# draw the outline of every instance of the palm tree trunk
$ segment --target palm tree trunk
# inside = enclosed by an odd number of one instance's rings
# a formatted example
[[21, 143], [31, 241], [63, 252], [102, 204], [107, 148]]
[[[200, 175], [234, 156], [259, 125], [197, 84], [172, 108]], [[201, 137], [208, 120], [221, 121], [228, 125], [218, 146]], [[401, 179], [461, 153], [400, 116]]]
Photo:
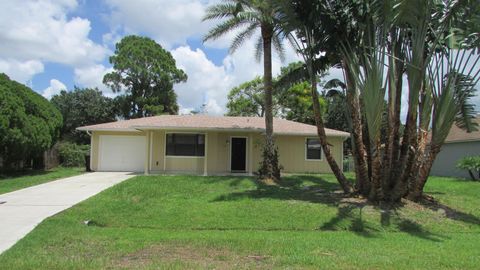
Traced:
[[417, 136], [417, 114], [418, 106], [416, 102], [410, 102], [409, 106], [409, 110], [407, 114], [407, 119], [405, 128], [403, 136], [402, 146], [401, 146], [399, 159], [396, 165], [395, 180], [394, 192], [408, 191], [408, 180], [411, 173], [411, 170], [415, 160], [418, 143]]
[[345, 61], [342, 62], [344, 63], [343, 67], [345, 71], [347, 84], [346, 98], [350, 113], [352, 122], [352, 128], [351, 132], [352, 136], [352, 147], [356, 153], [353, 157], [355, 160], [355, 165], [359, 167], [356, 168], [357, 174], [357, 188], [360, 193], [366, 196], [369, 196], [370, 186], [368, 169], [367, 158], [367, 154], [364, 142], [363, 141], [363, 134], [361, 118], [360, 105], [357, 94], [355, 96], [355, 87], [350, 70]]
[[[403, 62], [395, 58], [401, 57], [401, 50], [402, 38], [398, 42], [394, 42], [390, 50], [392, 57], [390, 57], [390, 63], [389, 74], [390, 78], [388, 100], [388, 130], [387, 141], [385, 145], [385, 150], [383, 170], [383, 183], [385, 192], [388, 193], [392, 190], [395, 184], [392, 171], [398, 156], [399, 142], [400, 116], [401, 102], [402, 88]], [[392, 39], [397, 40], [395, 31], [392, 31]]]
[[273, 90], [272, 79], [272, 71], [271, 40], [271, 36], [264, 35], [263, 45], [264, 55], [264, 75], [265, 107], [265, 116], [266, 134], [267, 140], [273, 139], [273, 115], [272, 94]]
[[266, 176], [277, 182], [280, 177], [280, 170], [278, 167], [277, 162], [272, 162], [275, 155], [275, 148], [273, 136], [273, 108], [272, 95], [273, 91], [272, 76], [272, 43], [273, 29], [269, 26], [262, 25], [261, 31], [263, 42], [264, 77], [265, 105], [265, 126], [266, 130], [265, 137], [265, 157], [264, 163], [266, 166]]
[[313, 102], [314, 116], [317, 128], [317, 132], [320, 143], [322, 147], [323, 153], [331, 169], [342, 188], [345, 193], [349, 194], [353, 193], [353, 189], [351, 184], [349, 183], [338, 164], [334, 158], [331, 152], [330, 147], [328, 143], [323, 120], [321, 113], [318, 93], [317, 90], [317, 84], [314, 72], [310, 62], [309, 65], [309, 73], [311, 81], [312, 101]]
[[428, 154], [423, 163], [420, 167], [416, 183], [415, 183], [407, 196], [408, 199], [415, 201], [419, 201], [423, 196], [423, 190], [429, 176], [431, 168], [436, 157], [440, 151], [441, 146], [437, 145], [432, 145]]

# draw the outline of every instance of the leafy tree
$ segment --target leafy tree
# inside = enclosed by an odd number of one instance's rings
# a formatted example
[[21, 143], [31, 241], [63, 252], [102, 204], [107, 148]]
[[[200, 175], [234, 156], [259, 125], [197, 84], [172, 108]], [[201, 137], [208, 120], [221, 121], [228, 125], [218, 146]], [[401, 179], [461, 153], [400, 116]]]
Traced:
[[262, 165], [266, 167], [261, 170], [262, 174], [260, 178], [269, 179], [276, 181], [280, 179], [280, 168], [274, 160], [279, 158], [276, 154], [273, 133], [273, 93], [272, 70], [272, 45], [278, 51], [281, 58], [283, 59], [283, 46], [281, 40], [283, 36], [279, 18], [280, 14], [275, 0], [227, 0], [222, 3], [214, 5], [208, 8], [204, 20], [223, 19], [225, 20], [209, 31], [204, 40], [210, 40], [218, 38], [239, 29], [240, 33], [235, 36], [230, 47], [231, 54], [260, 29], [260, 35], [257, 40], [255, 53], [258, 60], [260, 59], [263, 51], [264, 77], [265, 119], [266, 131], [263, 160]]
[[349, 132], [350, 130], [349, 123], [348, 123], [345, 98], [341, 96], [333, 96], [327, 98], [327, 109], [325, 115], [325, 127], [338, 130]]
[[[251, 116], [264, 117], [265, 113], [264, 96], [263, 82], [261, 78], [257, 76], [254, 80], [243, 83], [240, 85], [231, 89], [228, 95], [227, 111], [226, 115], [231, 116]], [[280, 116], [281, 111], [282, 109], [280, 104], [278, 91], [274, 91], [272, 107], [274, 116]]]
[[[314, 123], [314, 119], [312, 109], [313, 106], [310, 95], [310, 86], [308, 82], [295, 83], [287, 86], [279, 84], [277, 77], [274, 81], [273, 110], [274, 116], [308, 124]], [[256, 79], [244, 83], [239, 86], [232, 89], [228, 95], [227, 111], [226, 115], [231, 116], [252, 116], [263, 117], [265, 110], [263, 99], [263, 86], [261, 78], [257, 77]], [[320, 97], [321, 108], [324, 110], [327, 106], [324, 98]]]
[[76, 88], [72, 92], [63, 91], [58, 95], [53, 96], [50, 102], [60, 111], [63, 117], [63, 126], [61, 132], [61, 139], [70, 141], [81, 144], [89, 144], [90, 140], [89, 136], [84, 132], [80, 132], [76, 130], [77, 127], [82, 126], [108, 122], [115, 121], [117, 111], [114, 103], [112, 99], [102, 95], [102, 92], [95, 88], [96, 89], [87, 88], [83, 89], [74, 87]]
[[[283, 113], [286, 119], [303, 123], [311, 124], [315, 124], [315, 119], [313, 111], [313, 104], [311, 96], [311, 85], [306, 81], [294, 84], [290, 87], [284, 92], [282, 94], [281, 98], [279, 98]], [[318, 98], [322, 112], [327, 108], [327, 104], [325, 99], [319, 96]]]
[[254, 116], [263, 117], [265, 113], [263, 81], [260, 77], [256, 77], [254, 80], [243, 83], [240, 85], [231, 89], [228, 95], [228, 102], [226, 106], [228, 111], [226, 115], [231, 116]]
[[333, 79], [324, 84], [325, 93], [323, 95], [327, 101], [327, 108], [325, 118], [325, 126], [328, 128], [350, 132], [350, 124], [348, 121], [348, 113], [345, 92], [346, 86], [341, 80], [337, 79]]
[[[289, 120], [310, 124], [315, 124], [313, 105], [311, 94], [312, 89], [310, 84], [308, 75], [302, 62], [293, 62], [281, 68], [281, 71], [274, 83], [275, 87], [275, 92], [278, 97], [280, 107], [282, 112], [282, 116]], [[324, 112], [327, 106], [324, 97], [318, 97], [318, 101], [320, 105], [322, 112]], [[324, 72], [316, 77], [320, 84], [322, 84], [321, 79], [325, 74]]]
[[178, 110], [177, 97], [173, 89], [174, 84], [187, 81], [187, 76], [182, 70], [177, 68], [175, 60], [169, 52], [164, 49], [152, 39], [146, 37], [132, 36], [125, 36], [116, 46], [115, 55], [110, 57], [110, 62], [113, 66], [114, 71], [105, 75], [102, 81], [116, 93], [124, 92], [123, 96], [117, 100], [120, 106], [122, 115], [125, 119], [133, 118], [137, 118], [165, 113], [172, 114], [177, 114]]
[[[39, 161], [42, 156], [44, 151], [50, 148], [58, 137], [62, 124], [62, 117], [59, 111], [43, 97], [29, 88], [15, 81], [9, 79], [3, 72], [0, 76], [0, 158], [3, 164], [0, 164], [1, 169], [9, 169], [15, 166], [15, 164], [21, 161], [28, 161], [32, 159]], [[33, 163], [40, 165], [37, 161]]]

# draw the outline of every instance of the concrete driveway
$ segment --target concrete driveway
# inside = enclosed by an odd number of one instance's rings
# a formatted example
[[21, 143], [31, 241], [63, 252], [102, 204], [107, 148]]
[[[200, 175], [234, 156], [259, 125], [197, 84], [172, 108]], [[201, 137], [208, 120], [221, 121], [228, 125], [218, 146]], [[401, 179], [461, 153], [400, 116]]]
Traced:
[[95, 172], [62, 179], [0, 195], [0, 253], [8, 249], [32, 230], [43, 220], [76, 204], [114, 185], [134, 176], [134, 174], [125, 172]]

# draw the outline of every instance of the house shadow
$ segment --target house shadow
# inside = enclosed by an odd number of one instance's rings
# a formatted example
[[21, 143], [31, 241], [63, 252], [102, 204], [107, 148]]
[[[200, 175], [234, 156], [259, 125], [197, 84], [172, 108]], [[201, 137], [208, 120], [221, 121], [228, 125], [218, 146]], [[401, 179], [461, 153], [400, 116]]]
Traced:
[[[375, 205], [362, 198], [353, 198], [344, 195], [336, 182], [326, 180], [324, 177], [317, 175], [296, 175], [285, 177], [279, 185], [265, 185], [255, 181], [256, 189], [247, 190], [220, 195], [211, 202], [215, 202], [242, 200], [247, 198], [256, 199], [294, 200], [326, 205], [337, 209], [337, 213], [327, 221], [319, 225], [317, 231], [349, 231], [357, 235], [368, 238], [381, 237], [383, 232], [387, 231], [402, 232], [426, 240], [438, 242], [449, 238], [428, 230], [418, 222], [402, 216], [398, 211], [406, 205], [401, 203], [394, 205]], [[472, 215], [463, 213], [450, 208], [445, 217], [468, 223], [480, 224], [480, 219]], [[378, 211], [380, 214], [380, 219], [376, 221], [372, 220], [371, 216], [367, 219], [364, 212], [368, 210], [370, 213]], [[231, 184], [236, 185], [240, 182], [245, 180], [245, 178], [234, 179], [230, 178]], [[433, 206], [429, 206], [430, 209], [435, 210]], [[442, 206], [445, 210], [448, 206]]]
[[[338, 203], [340, 199], [345, 197], [342, 193], [338, 191], [338, 185], [334, 183], [329, 182], [318, 176], [299, 175], [297, 176], [293, 176], [285, 177], [279, 185], [266, 185], [254, 180], [257, 189], [248, 190], [239, 192], [234, 192], [222, 195], [213, 200], [216, 202], [221, 201], [231, 201], [240, 200], [246, 198], [260, 199], [263, 198], [269, 198], [281, 200], [298, 200], [316, 203], [322, 203], [330, 205], [334, 205]], [[229, 180], [231, 186], [236, 186], [247, 178], [226, 178], [223, 180]], [[314, 183], [307, 186], [303, 184], [307, 182]], [[325, 193], [333, 193], [326, 196], [321, 195]]]

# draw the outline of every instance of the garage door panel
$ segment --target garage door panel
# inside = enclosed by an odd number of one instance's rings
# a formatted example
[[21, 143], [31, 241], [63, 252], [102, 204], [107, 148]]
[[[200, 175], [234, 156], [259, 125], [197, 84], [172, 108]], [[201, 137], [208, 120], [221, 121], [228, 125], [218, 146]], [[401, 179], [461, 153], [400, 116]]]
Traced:
[[99, 152], [99, 171], [133, 171], [138, 172], [143, 171], [145, 159], [145, 150], [146, 140], [144, 136], [128, 136], [102, 135], [100, 137]]

